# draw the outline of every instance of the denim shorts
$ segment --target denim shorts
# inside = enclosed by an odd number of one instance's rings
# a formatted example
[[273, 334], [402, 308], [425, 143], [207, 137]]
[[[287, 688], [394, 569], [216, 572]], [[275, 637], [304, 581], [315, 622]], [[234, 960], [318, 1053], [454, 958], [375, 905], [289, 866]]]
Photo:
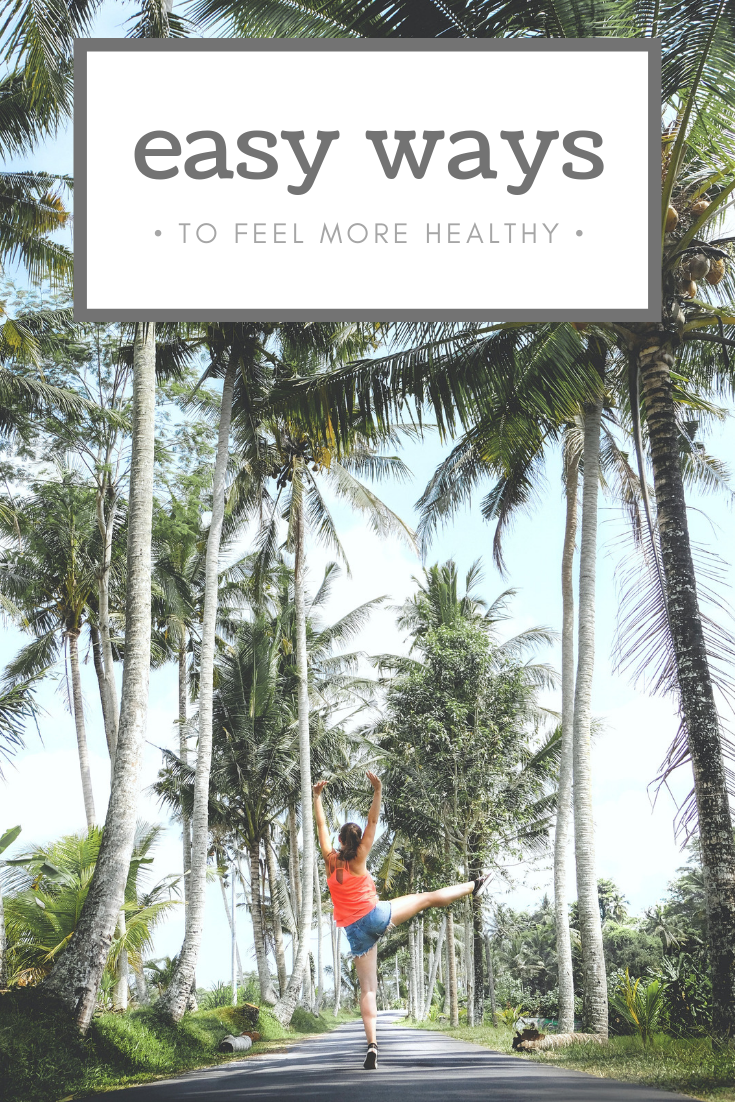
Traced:
[[391, 903], [387, 901], [380, 901], [371, 911], [353, 923], [344, 928], [353, 958], [360, 957], [368, 953], [390, 926], [391, 918]]

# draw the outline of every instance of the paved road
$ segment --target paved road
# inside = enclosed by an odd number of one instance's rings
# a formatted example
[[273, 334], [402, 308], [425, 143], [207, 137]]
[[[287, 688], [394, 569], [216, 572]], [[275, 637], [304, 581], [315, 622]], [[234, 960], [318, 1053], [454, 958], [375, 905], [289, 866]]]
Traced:
[[362, 1070], [365, 1046], [361, 1022], [351, 1023], [317, 1039], [305, 1041], [280, 1054], [256, 1056], [243, 1061], [193, 1072], [178, 1078], [125, 1089], [124, 1102], [298, 1102], [502, 1102], [672, 1102], [685, 1096], [593, 1077], [500, 1054], [438, 1033], [390, 1025], [396, 1015], [381, 1015], [384, 1028], [379, 1028], [380, 1066], [373, 1073]]

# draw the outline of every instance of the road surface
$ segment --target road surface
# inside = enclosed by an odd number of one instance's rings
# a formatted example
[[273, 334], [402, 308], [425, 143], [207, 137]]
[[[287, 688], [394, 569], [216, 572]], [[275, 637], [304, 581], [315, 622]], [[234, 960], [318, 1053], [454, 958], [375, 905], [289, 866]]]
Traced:
[[349, 1023], [324, 1036], [300, 1043], [279, 1054], [264, 1054], [224, 1065], [191, 1072], [174, 1079], [129, 1088], [119, 1097], [127, 1102], [316, 1102], [671, 1102], [684, 1096], [538, 1064], [502, 1054], [431, 1031], [414, 1030], [393, 1024], [396, 1014], [380, 1014], [378, 1069], [369, 1073], [361, 1068], [366, 1047], [361, 1022]]

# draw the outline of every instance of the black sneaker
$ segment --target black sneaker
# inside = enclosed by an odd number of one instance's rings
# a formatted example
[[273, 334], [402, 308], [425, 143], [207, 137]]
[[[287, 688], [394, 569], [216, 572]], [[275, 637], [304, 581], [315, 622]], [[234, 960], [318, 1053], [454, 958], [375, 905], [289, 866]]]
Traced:
[[474, 887], [472, 893], [472, 897], [478, 897], [483, 894], [489, 884], [492, 874], [491, 872], [487, 872], [474, 881]]
[[368, 1050], [363, 1065], [364, 1069], [373, 1070], [377, 1068], [378, 1048], [377, 1044], [372, 1043], [368, 1046]]

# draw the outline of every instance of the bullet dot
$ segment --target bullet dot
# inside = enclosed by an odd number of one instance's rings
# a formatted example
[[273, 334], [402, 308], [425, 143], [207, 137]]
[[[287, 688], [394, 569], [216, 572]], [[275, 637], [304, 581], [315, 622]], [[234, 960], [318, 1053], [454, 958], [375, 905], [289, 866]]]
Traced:
[[157, 230], [155, 232], [155, 236], [160, 237], [162, 232], [163, 231]]
[[576, 232], [576, 236], [580, 237], [583, 235], [583, 231], [581, 230], [577, 230]]

